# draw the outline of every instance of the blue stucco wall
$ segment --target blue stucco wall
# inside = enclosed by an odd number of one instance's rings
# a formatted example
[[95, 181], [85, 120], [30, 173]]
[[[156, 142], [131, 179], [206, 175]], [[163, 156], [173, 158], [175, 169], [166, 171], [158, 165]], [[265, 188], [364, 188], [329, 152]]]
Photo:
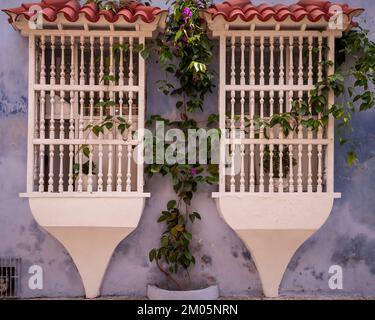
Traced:
[[[68, 297], [83, 296], [83, 288], [79, 274], [70, 257], [60, 243], [39, 227], [33, 219], [26, 200], [18, 197], [19, 193], [25, 191], [27, 119], [27, 39], [22, 37], [9, 26], [6, 17], [3, 13], [0, 17], [1, 40], [0, 45], [0, 256], [18, 256], [22, 258], [22, 297]], [[325, 225], [299, 249], [290, 264], [281, 285], [281, 295], [375, 296], [375, 125], [375, 110], [354, 116], [352, 137], [357, 141], [360, 161], [354, 168], [347, 168], [345, 161], [346, 149], [336, 145], [335, 175], [336, 191], [342, 192], [343, 198], [336, 201], [331, 216]], [[197, 258], [197, 265], [191, 270], [192, 288], [204, 284], [219, 283], [222, 296], [261, 296], [261, 290], [259, 278], [249, 253], [236, 235], [219, 216], [211, 194], [214, 189], [205, 189], [198, 193], [194, 206], [203, 216], [202, 222], [195, 223], [193, 249]], [[152, 198], [148, 200], [139, 226], [133, 234], [119, 245], [113, 256], [102, 286], [102, 295], [144, 296], [149, 283], [164, 283], [165, 279], [148, 260], [148, 250], [157, 245], [162, 227], [155, 222], [159, 213], [173, 193], [171, 186], [162, 178], [156, 177], [147, 182], [147, 188], [152, 194]], [[158, 65], [153, 61], [147, 65], [148, 87], [148, 114], [174, 115], [174, 102], [156, 91], [155, 81], [160, 77]], [[31, 291], [27, 286], [28, 268], [34, 264], [42, 265], [44, 272], [44, 289]], [[333, 291], [328, 288], [328, 268], [334, 264], [342, 265], [344, 272], [344, 290]], [[366, 12], [361, 19], [362, 25], [375, 32], [375, 20], [371, 14], [375, 9], [375, 1], [347, 0], [350, 5], [366, 8]], [[205, 105], [205, 115], [217, 111], [217, 92], [214, 92]], [[20, 5], [20, 0], [2, 0], [2, 8]], [[218, 69], [218, 61], [214, 60], [212, 68]], [[276, 1], [265, 1], [272, 4]], [[283, 3], [293, 3], [289, 0]], [[159, 4], [161, 0], [153, 2]], [[373, 31], [371, 37], [375, 39]]]

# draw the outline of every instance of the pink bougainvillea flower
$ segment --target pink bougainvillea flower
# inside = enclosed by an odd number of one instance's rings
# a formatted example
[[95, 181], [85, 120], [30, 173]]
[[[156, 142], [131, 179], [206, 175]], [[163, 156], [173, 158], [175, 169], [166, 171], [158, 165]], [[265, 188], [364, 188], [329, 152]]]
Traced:
[[192, 168], [191, 171], [192, 176], [194, 176], [198, 173], [197, 172], [196, 168]]
[[183, 15], [184, 15], [190, 19], [191, 17], [192, 19], [192, 14], [193, 16], [192, 12], [189, 7], [185, 7], [183, 11]]

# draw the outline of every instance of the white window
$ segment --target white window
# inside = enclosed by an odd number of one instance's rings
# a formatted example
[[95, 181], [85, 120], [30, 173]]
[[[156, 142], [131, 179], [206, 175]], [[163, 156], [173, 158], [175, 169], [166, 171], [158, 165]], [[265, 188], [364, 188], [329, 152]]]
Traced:
[[[298, 100], [308, 101], [309, 93], [328, 71], [321, 62], [327, 60], [330, 54], [328, 49], [335, 37], [317, 31], [233, 30], [224, 32], [221, 36], [221, 60], [225, 65], [220, 76], [222, 78], [220, 108], [220, 116], [225, 119], [224, 125], [227, 132], [226, 146], [229, 151], [229, 157], [232, 164], [226, 174], [221, 187], [223, 191], [232, 192], [310, 192], [325, 192], [330, 186], [333, 169], [330, 165], [329, 152], [333, 152], [333, 140], [332, 121], [324, 128], [313, 131], [300, 126], [298, 133], [292, 131], [286, 137], [281, 127], [269, 128], [261, 123], [268, 122], [276, 114], [282, 114], [291, 110], [293, 101]], [[311, 109], [313, 119], [321, 119], [321, 114]]]
[[[33, 150], [33, 169], [32, 192], [129, 192], [133, 191], [142, 192], [143, 185], [142, 164], [138, 165], [134, 162], [133, 149], [140, 142], [133, 139], [133, 133], [138, 127], [143, 128], [145, 104], [144, 93], [145, 88], [144, 59], [140, 57], [140, 50], [144, 44], [145, 39], [132, 33], [113, 33], [107, 36], [104, 32], [92, 33], [81, 32], [72, 34], [56, 32], [47, 32], [35, 37], [30, 49], [35, 52], [35, 77], [30, 76], [33, 87], [30, 98], [34, 100], [34, 124], [28, 133], [33, 136], [32, 146]], [[106, 118], [110, 120], [103, 132], [97, 132], [90, 127], [104, 122]], [[119, 124], [124, 124], [118, 131], [118, 125], [112, 126], [112, 117]]]

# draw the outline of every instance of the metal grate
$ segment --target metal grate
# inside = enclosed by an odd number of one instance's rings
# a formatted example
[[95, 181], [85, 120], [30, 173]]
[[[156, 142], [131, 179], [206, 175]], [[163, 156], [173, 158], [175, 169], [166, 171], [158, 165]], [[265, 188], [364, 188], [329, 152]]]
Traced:
[[0, 259], [0, 299], [11, 298], [18, 298], [20, 291], [20, 277], [21, 263], [21, 259], [16, 257], [5, 257]]

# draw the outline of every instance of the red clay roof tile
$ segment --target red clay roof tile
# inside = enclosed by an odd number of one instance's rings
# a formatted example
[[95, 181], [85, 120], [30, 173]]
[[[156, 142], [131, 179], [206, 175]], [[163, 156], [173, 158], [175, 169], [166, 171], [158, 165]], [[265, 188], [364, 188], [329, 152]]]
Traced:
[[225, 20], [230, 22], [240, 17], [243, 21], [248, 22], [252, 20], [256, 17], [262, 21], [267, 21], [273, 18], [274, 19], [279, 22], [286, 20], [289, 16], [294, 21], [298, 22], [307, 17], [312, 23], [324, 18], [327, 22], [333, 14], [332, 10], [333, 6], [340, 6], [344, 14], [346, 14], [351, 22], [353, 17], [358, 15], [364, 10], [360, 8], [353, 8], [346, 4], [337, 4], [329, 1], [315, 0], [303, 0], [291, 5], [278, 4], [274, 5], [269, 5], [264, 3], [257, 6], [252, 4], [250, 0], [227, 0], [222, 3], [214, 5], [206, 10], [211, 14], [212, 20], [219, 16], [223, 16]]
[[149, 23], [153, 22], [158, 14], [164, 11], [158, 7], [146, 6], [136, 1], [131, 1], [127, 7], [121, 9], [116, 13], [111, 10], [99, 10], [95, 3], [86, 4], [81, 6], [78, 0], [44, 0], [38, 2], [23, 4], [19, 7], [1, 10], [9, 15], [10, 19], [8, 20], [12, 23], [20, 16], [24, 16], [28, 21], [35, 13], [29, 13], [29, 8], [34, 5], [41, 6], [43, 16], [47, 21], [52, 22], [56, 20], [58, 14], [61, 12], [68, 21], [73, 22], [77, 20], [82, 13], [89, 22], [97, 22], [102, 15], [108, 22], [117, 22], [122, 16], [128, 23], [133, 23], [139, 18], [144, 22]]

